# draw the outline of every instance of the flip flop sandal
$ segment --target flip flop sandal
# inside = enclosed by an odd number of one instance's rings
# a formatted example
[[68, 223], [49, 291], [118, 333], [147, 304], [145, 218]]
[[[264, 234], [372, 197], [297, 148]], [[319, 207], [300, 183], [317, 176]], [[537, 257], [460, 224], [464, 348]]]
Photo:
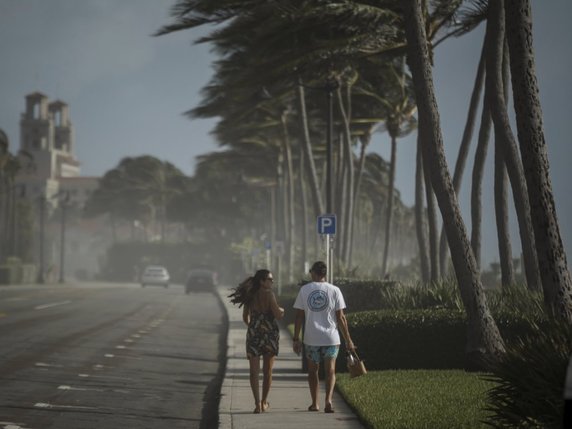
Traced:
[[319, 411], [319, 409], [311, 406], [309, 406], [308, 409], [308, 411], [315, 412]]
[[325, 413], [335, 413], [335, 411], [331, 405], [327, 405], [324, 410]]

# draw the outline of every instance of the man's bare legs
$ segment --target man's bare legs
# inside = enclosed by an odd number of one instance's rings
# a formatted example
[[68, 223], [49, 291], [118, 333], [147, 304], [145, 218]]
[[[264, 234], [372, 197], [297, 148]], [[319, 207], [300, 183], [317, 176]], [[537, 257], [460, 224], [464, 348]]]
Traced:
[[269, 404], [267, 400], [272, 382], [272, 373], [275, 356], [273, 355], [264, 355], [263, 360], [263, 386], [262, 393], [261, 410], [266, 411], [269, 406]]
[[260, 413], [261, 411], [259, 388], [260, 356], [249, 356], [250, 378], [250, 384], [254, 398], [255, 402], [255, 408], [254, 413]]
[[333, 412], [332, 403], [332, 398], [336, 380], [335, 367], [335, 359], [324, 359], [324, 365], [326, 384], [325, 412]]
[[319, 410], [318, 401], [318, 397], [319, 377], [318, 373], [319, 367], [319, 363], [316, 363], [310, 359], [307, 359], [308, 367], [308, 380], [312, 402], [309, 408], [310, 411], [315, 411]]

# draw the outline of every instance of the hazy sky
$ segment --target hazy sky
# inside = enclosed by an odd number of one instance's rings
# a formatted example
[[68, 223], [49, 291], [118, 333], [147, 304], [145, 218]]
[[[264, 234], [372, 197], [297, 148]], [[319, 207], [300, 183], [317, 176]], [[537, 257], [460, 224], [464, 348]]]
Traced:
[[[175, 0], [0, 0], [0, 126], [9, 136], [12, 152], [19, 148], [19, 119], [25, 108], [25, 96], [35, 91], [44, 92], [51, 100], [60, 99], [70, 104], [70, 115], [76, 134], [76, 156], [80, 160], [82, 176], [99, 176], [115, 166], [123, 157], [149, 154], [171, 162], [187, 174], [192, 174], [196, 156], [219, 149], [209, 133], [215, 123], [209, 120], [189, 120], [181, 114], [198, 104], [200, 90], [210, 79], [212, 57], [207, 46], [191, 44], [202, 31], [185, 32], [159, 37], [150, 37], [153, 32], [170, 21], [169, 9]], [[568, 0], [533, 1], [536, 60], [555, 198], [564, 242], [568, 250], [572, 249], [572, 200], [569, 189], [571, 179], [572, 135], [572, 2]], [[465, 120], [484, 30], [482, 26], [470, 35], [445, 42], [436, 49], [434, 75], [445, 143], [451, 171], [455, 159]], [[398, 146], [397, 186], [406, 204], [413, 204], [415, 140], [407, 137]], [[488, 223], [483, 239], [483, 262], [498, 260], [492, 201], [492, 183], [490, 172], [484, 186], [484, 221]], [[460, 199], [466, 223], [469, 229], [469, 185], [473, 151], [471, 151]], [[370, 148], [388, 158], [389, 141], [385, 134], [375, 134]], [[514, 255], [520, 250], [514, 213], [511, 214]], [[489, 173], [492, 158], [489, 150]]]

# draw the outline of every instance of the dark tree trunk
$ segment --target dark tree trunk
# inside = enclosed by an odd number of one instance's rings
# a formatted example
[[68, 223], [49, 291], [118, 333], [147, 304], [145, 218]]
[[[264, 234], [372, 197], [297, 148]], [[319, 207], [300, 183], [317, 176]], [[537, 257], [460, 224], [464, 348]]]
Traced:
[[423, 175], [422, 152], [420, 139], [418, 132], [417, 144], [416, 165], [415, 188], [415, 207], [416, 229], [419, 253], [422, 285], [427, 285], [430, 280], [429, 255], [428, 254], [424, 202], [424, 180]]
[[303, 135], [302, 141], [302, 145], [304, 149], [313, 200], [315, 216], [317, 216], [325, 213], [319, 185], [317, 173], [313, 157], [311, 144], [308, 125], [308, 120], [306, 111], [305, 94], [303, 85], [299, 82], [298, 87], [298, 93], [300, 112], [300, 117]]
[[[457, 195], [459, 194], [463, 175], [475, 126], [476, 118], [479, 102], [484, 84], [485, 56], [485, 45], [483, 44], [482, 50], [469, 106], [466, 123], [455, 166], [453, 177], [453, 186]], [[440, 273], [445, 274], [447, 270], [447, 240], [444, 230], [444, 226], [441, 229], [439, 254], [440, 268]]]
[[481, 235], [482, 213], [482, 184], [485, 164], [490, 136], [491, 126], [492, 122], [490, 114], [488, 92], [485, 90], [477, 148], [476, 149], [472, 175], [471, 196], [471, 223], [472, 227], [471, 234], [471, 244], [479, 271], [481, 268]]
[[572, 324], [572, 284], [565, 251], [562, 243], [549, 172], [549, 164], [543, 126], [543, 120], [535, 68], [530, 0], [506, 0], [507, 37], [510, 49], [510, 60], [514, 105], [522, 160], [526, 175], [527, 188], [530, 201], [536, 248], [545, 302], [550, 310]]
[[433, 85], [432, 72], [429, 59], [428, 44], [419, 0], [405, 0], [405, 30], [408, 46], [408, 61], [412, 74], [419, 113], [419, 129], [426, 137], [422, 138], [424, 164], [430, 168], [431, 180], [444, 222], [455, 272], [468, 319], [468, 329], [466, 351], [468, 369], [484, 368], [488, 359], [495, 359], [504, 352], [505, 348], [497, 326], [489, 310], [472, 250], [466, 232], [446, 162], [438, 110]]
[[[439, 282], [440, 277], [439, 269], [438, 236], [438, 228], [437, 213], [434, 194], [430, 176], [430, 171], [429, 167], [426, 163], [426, 159], [423, 159], [423, 170], [425, 186], [425, 190], [427, 203], [427, 214], [429, 238], [429, 249], [430, 271], [430, 279], [431, 283]], [[424, 136], [420, 135], [422, 149], [425, 144], [423, 141]]]
[[489, 17], [487, 21], [487, 75], [486, 84], [489, 91], [489, 98], [491, 113], [494, 125], [496, 139], [501, 143], [501, 148], [511, 182], [519, 227], [527, 278], [527, 283], [531, 289], [536, 289], [539, 282], [538, 265], [534, 247], [534, 236], [530, 212], [530, 206], [526, 186], [526, 181], [522, 164], [518, 153], [517, 144], [511, 129], [506, 105], [505, 86], [503, 82], [503, 53], [505, 41], [503, 0], [494, 0], [489, 3]]
[[382, 263], [382, 276], [386, 276], [387, 272], [389, 253], [391, 241], [391, 235], [393, 215], [394, 189], [396, 165], [396, 158], [397, 142], [396, 137], [393, 133], [391, 136], [391, 155], [389, 181], [388, 200], [385, 222], [385, 226], [384, 249]]
[[500, 264], [501, 268], [501, 284], [504, 286], [510, 286], [515, 283], [512, 259], [512, 249], [509, 230], [508, 203], [508, 177], [506, 171], [503, 148], [499, 138], [495, 138], [495, 157], [494, 190], [495, 212], [497, 231]]

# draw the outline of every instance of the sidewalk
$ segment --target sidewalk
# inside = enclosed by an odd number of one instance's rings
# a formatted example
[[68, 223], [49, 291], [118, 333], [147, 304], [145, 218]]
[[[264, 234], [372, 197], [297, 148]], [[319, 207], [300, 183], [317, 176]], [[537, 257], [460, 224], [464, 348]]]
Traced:
[[349, 408], [339, 394], [335, 391], [333, 399], [334, 414], [323, 413], [325, 392], [324, 381], [320, 381], [319, 405], [321, 412], [310, 412], [306, 409], [311, 402], [306, 375], [301, 372], [301, 358], [292, 351], [291, 334], [286, 330], [281, 328], [280, 351], [274, 366], [273, 381], [268, 400], [270, 407], [266, 413], [253, 414], [254, 402], [249, 383], [249, 366], [245, 354], [246, 327], [242, 320], [242, 309], [232, 305], [227, 297], [230, 292], [229, 287], [219, 286], [217, 290], [227, 310], [229, 322], [227, 360], [226, 371], [221, 390], [221, 398], [219, 408], [219, 429], [243, 429], [299, 427], [317, 429], [358, 429], [363, 427], [355, 415]]

